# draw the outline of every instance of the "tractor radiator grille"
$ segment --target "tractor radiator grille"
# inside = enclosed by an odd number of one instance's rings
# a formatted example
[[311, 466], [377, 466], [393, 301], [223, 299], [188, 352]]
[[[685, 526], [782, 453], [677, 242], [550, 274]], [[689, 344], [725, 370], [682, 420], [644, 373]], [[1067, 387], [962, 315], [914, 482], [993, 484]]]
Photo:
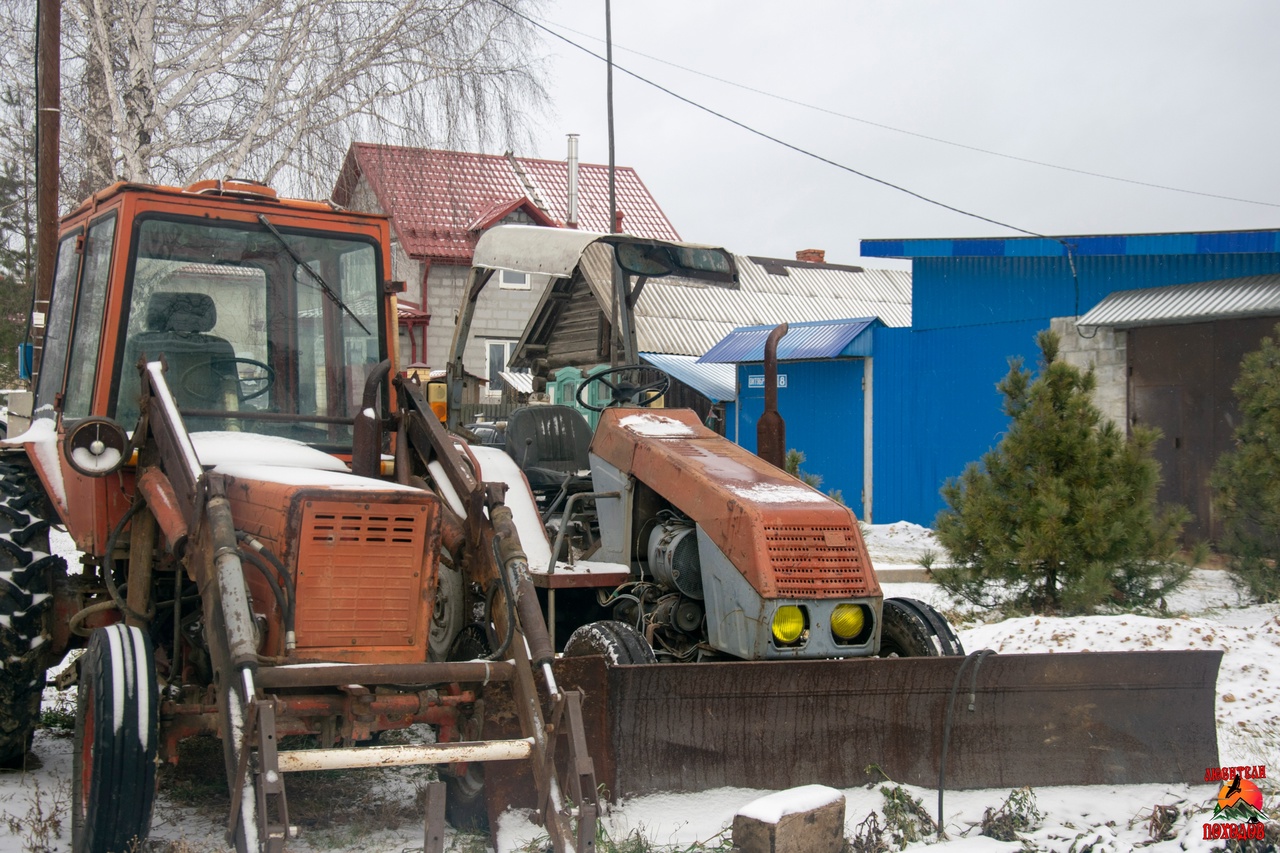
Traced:
[[778, 594], [788, 598], [820, 598], [855, 597], [867, 594], [869, 567], [865, 564], [859, 548], [857, 532], [841, 527], [781, 526], [766, 526], [765, 534]]
[[299, 648], [413, 645], [420, 628], [416, 623], [420, 612], [424, 540], [427, 524], [427, 507], [422, 505], [385, 505], [316, 501], [306, 501], [299, 547], [297, 583], [298, 602], [296, 628]]

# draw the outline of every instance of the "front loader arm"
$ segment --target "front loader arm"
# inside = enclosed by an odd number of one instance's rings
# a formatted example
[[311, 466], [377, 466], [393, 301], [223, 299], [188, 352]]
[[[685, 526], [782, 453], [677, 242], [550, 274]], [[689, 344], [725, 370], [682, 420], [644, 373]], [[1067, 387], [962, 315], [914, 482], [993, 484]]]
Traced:
[[[279, 782], [254, 785], [248, 760], [256, 734], [260, 764], [266, 757], [274, 764], [274, 728], [270, 719], [256, 719], [263, 711], [255, 703], [259, 642], [249, 594], [237, 545], [236, 530], [222, 475], [204, 471], [169, 388], [160, 362], [149, 362], [142, 370], [141, 416], [134, 441], [139, 445], [138, 488], [170, 543], [183, 548], [187, 573], [196, 580], [202, 602], [206, 641], [219, 677], [219, 702], [229, 753], [236, 756], [232, 812], [227, 828], [242, 853], [282, 850], [288, 821], [283, 789]], [[150, 561], [150, 553], [136, 555], [138, 561]]]
[[[576, 850], [593, 850], [596, 812], [594, 771], [586, 752], [580, 712], [581, 694], [561, 691], [551, 670], [554, 652], [510, 508], [505, 505], [506, 484], [480, 481], [447, 431], [427, 405], [416, 383], [397, 377], [396, 384], [402, 405], [401, 438], [405, 449], [417, 467], [425, 471], [431, 462], [438, 462], [466, 510], [463, 565], [469, 580], [487, 590], [495, 583], [499, 589], [491, 616], [497, 636], [507, 638], [498, 651], [511, 658], [515, 665], [512, 689], [523, 736], [533, 739], [533, 772], [540, 810], [558, 851], [576, 838]], [[577, 803], [576, 826], [572, 825], [562, 789], [555, 776], [555, 742], [549, 737], [534, 677], [534, 668], [541, 669], [551, 704], [551, 717], [561, 722], [555, 729], [567, 735], [570, 753], [568, 792]]]

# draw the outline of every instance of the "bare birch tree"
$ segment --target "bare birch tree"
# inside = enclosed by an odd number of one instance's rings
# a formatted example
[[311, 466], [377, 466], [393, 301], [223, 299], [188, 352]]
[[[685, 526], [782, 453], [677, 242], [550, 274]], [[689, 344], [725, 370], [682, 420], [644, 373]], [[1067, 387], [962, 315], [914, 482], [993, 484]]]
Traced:
[[[529, 24], [487, 0], [65, 0], [63, 19], [63, 135], [64, 189], [76, 198], [115, 179], [179, 183], [229, 176], [261, 180], [293, 193], [321, 196], [329, 191], [349, 142], [355, 138], [401, 144], [462, 146], [517, 142], [523, 128], [522, 109], [544, 101]], [[20, 46], [28, 44], [35, 16], [33, 0], [0, 0], [4, 17]], [[20, 74], [23, 61], [10, 59], [3, 71]], [[537, 0], [505, 0], [518, 9]]]

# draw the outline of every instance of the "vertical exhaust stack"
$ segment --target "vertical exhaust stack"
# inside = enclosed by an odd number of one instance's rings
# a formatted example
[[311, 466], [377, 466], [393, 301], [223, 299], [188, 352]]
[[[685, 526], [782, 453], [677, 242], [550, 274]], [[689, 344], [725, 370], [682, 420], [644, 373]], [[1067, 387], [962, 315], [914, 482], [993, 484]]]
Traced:
[[777, 402], [777, 346], [788, 330], [788, 323], [782, 323], [773, 329], [766, 340], [764, 353], [765, 393], [764, 411], [757, 423], [757, 454], [760, 458], [781, 469], [785, 467], [785, 422], [778, 411]]
[[567, 196], [567, 210], [566, 223], [567, 227], [575, 229], [578, 227], [578, 169], [579, 164], [578, 147], [578, 134], [567, 134], [568, 140], [568, 173]]

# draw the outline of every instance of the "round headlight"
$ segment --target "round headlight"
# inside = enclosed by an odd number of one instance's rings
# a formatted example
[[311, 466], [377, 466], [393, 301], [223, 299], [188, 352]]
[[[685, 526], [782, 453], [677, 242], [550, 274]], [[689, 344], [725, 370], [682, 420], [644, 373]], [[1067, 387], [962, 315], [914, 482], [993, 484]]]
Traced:
[[805, 619], [803, 611], [798, 605], [783, 605], [776, 610], [772, 622], [772, 633], [775, 640], [780, 644], [791, 644], [798, 640], [805, 628]]
[[832, 613], [831, 626], [833, 634], [839, 639], [848, 641], [858, 636], [864, 630], [866, 618], [862, 607], [858, 605], [845, 603], [837, 606]]

